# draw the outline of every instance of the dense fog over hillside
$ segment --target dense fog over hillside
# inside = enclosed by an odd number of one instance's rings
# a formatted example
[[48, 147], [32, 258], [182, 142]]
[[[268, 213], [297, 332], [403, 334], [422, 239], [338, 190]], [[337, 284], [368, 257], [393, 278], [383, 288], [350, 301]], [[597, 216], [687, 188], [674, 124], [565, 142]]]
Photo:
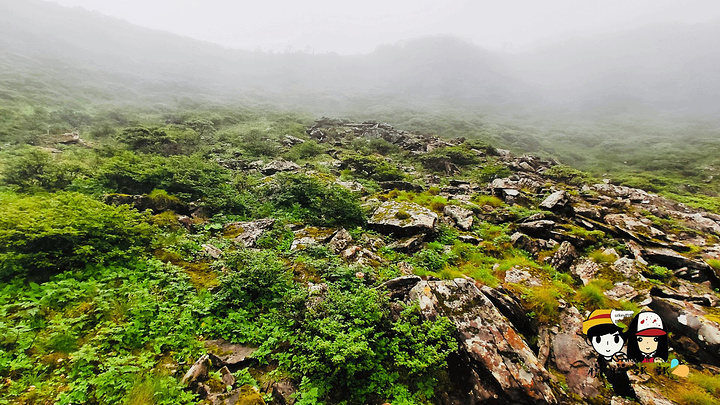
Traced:
[[[676, 113], [684, 115], [711, 115], [720, 109], [720, 80], [715, 73], [720, 69], [720, 17], [709, 22], [654, 24], [578, 38], [574, 37], [535, 49], [512, 53], [489, 51], [453, 35], [424, 36], [383, 45], [368, 53], [352, 55], [326, 54], [289, 50], [281, 53], [235, 50], [177, 35], [140, 27], [95, 12], [38, 1], [21, 2], [5, 0], [0, 3], [0, 50], [5, 55], [1, 68], [8, 72], [9, 88], [33, 85], [51, 93], [59, 83], [70, 90], [93, 87], [98, 99], [121, 101], [126, 96], [145, 99], [161, 94], [165, 97], [217, 97], [228, 100], [272, 101], [287, 105], [308, 107], [315, 112], [331, 111], [340, 105], [352, 109], [353, 100], [371, 100], [417, 106], [443, 104], [470, 108], [485, 106], [535, 109], [549, 107], [564, 110], [597, 113]], [[53, 85], [42, 86], [43, 77], [52, 77]]]

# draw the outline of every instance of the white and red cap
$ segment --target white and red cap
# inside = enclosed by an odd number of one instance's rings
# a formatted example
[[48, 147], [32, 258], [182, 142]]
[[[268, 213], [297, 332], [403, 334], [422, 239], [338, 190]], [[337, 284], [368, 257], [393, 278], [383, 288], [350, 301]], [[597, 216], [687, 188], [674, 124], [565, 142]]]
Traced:
[[659, 315], [653, 312], [643, 312], [638, 315], [638, 329], [635, 335], [640, 336], [661, 336], [667, 334], [663, 328], [663, 322]]

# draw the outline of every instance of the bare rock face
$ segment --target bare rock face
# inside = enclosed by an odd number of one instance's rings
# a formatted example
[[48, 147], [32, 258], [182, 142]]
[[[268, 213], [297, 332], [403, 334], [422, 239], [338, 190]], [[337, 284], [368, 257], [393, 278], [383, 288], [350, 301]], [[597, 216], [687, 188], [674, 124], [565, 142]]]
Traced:
[[409, 299], [419, 301], [422, 313], [428, 319], [434, 319], [438, 316], [446, 316], [456, 324], [460, 344], [459, 351], [470, 359], [471, 375], [487, 377], [475, 379], [477, 383], [468, 394], [468, 401], [473, 397], [480, 401], [494, 400], [517, 404], [554, 404], [558, 402], [547, 382], [550, 378], [549, 374], [526, 343], [510, 323], [470, 279], [457, 279], [450, 281], [421, 281], [410, 290]]
[[639, 280], [643, 281], [646, 279], [642, 275], [636, 261], [627, 257], [623, 257], [616, 260], [611, 266], [613, 270], [617, 272], [622, 274], [626, 279], [631, 280]]
[[181, 381], [182, 384], [186, 384], [192, 387], [197, 386], [200, 382], [208, 380], [208, 376], [210, 364], [209, 356], [207, 354], [202, 356], [193, 364], [184, 376]]
[[645, 218], [637, 218], [624, 214], [607, 214], [604, 219], [607, 224], [614, 226], [624, 233], [635, 238], [645, 238], [649, 237], [656, 238], [664, 238], [665, 234], [658, 229], [652, 226], [652, 222]]
[[393, 233], [403, 235], [412, 235], [427, 232], [434, 230], [438, 222], [438, 218], [437, 214], [426, 208], [414, 203], [388, 201], [381, 204], [375, 211], [372, 217], [367, 224], [380, 232], [387, 233]]
[[[596, 397], [600, 393], [599, 389], [602, 385], [602, 380], [593, 374], [592, 370], [598, 370], [597, 354], [590, 345], [586, 342], [582, 333], [582, 325], [583, 319], [576, 307], [570, 307], [562, 311], [559, 325], [545, 328], [541, 335], [547, 334], [549, 338], [547, 351], [548, 359], [564, 376], [571, 392], [578, 395], [584, 399]], [[544, 348], [540, 347], [541, 353]]]
[[258, 220], [245, 222], [237, 222], [229, 223], [224, 226], [223, 233], [226, 237], [232, 237], [235, 241], [240, 243], [247, 248], [254, 247], [256, 242], [266, 230], [270, 229], [275, 222], [274, 219], [267, 218]]
[[663, 318], [669, 331], [673, 334], [669, 345], [686, 356], [685, 357], [693, 360], [701, 364], [708, 364], [720, 366], [720, 323], [708, 319], [707, 314], [701, 306], [691, 303], [669, 298], [654, 297], [649, 306]]
[[473, 223], [473, 212], [467, 209], [454, 205], [449, 205], [444, 207], [443, 213], [448, 216], [452, 218], [460, 229], [468, 231], [472, 227]]

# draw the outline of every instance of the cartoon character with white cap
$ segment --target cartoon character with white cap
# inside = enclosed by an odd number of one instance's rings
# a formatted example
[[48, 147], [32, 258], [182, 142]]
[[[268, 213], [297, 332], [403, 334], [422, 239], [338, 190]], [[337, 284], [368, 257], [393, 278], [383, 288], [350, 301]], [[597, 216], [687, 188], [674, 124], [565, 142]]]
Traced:
[[660, 316], [656, 313], [648, 311], [644, 311], [637, 314], [631, 323], [626, 335], [628, 340], [627, 355], [632, 360], [645, 363], [652, 362], [660, 363], [665, 361], [668, 357], [668, 338], [664, 323]]

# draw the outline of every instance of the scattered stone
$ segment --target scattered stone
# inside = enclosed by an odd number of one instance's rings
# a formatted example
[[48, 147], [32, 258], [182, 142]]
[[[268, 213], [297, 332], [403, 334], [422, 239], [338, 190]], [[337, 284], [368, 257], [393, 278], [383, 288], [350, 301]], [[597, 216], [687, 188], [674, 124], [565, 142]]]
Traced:
[[538, 286], [542, 285], [542, 281], [538, 278], [534, 277], [528, 272], [524, 270], [520, 269], [516, 267], [513, 267], [506, 272], [504, 281], [507, 283], [515, 283], [517, 284], [527, 282], [526, 284], [530, 286]]
[[571, 273], [577, 277], [586, 285], [593, 279], [595, 275], [600, 269], [598, 264], [591, 260], [586, 259], [582, 260], [571, 267]]
[[415, 235], [400, 239], [387, 246], [399, 252], [408, 253], [413, 253], [419, 250], [422, 246], [425, 237], [425, 234]]
[[613, 226], [624, 234], [638, 240], [648, 240], [652, 238], [658, 238], [663, 239], [667, 236], [662, 231], [652, 226], [652, 222], [645, 218], [637, 218], [624, 214], [609, 214], [604, 217], [604, 221], [608, 224]]
[[483, 241], [482, 238], [472, 234], [468, 234], [462, 233], [458, 235], [458, 240], [464, 243], [468, 243], [470, 244], [477, 245], [481, 242]]
[[536, 255], [540, 249], [538, 241], [531, 238], [529, 236], [519, 232], [515, 232], [511, 237], [511, 242], [514, 247], [520, 249], [524, 250], [532, 255]]
[[219, 372], [221, 376], [221, 380], [225, 386], [231, 386], [235, 384], [236, 380], [232, 373], [229, 370], [227, 366], [223, 366], [219, 371]]
[[292, 382], [287, 380], [283, 380], [274, 383], [272, 387], [272, 394], [274, 402], [280, 405], [292, 405], [296, 403], [296, 398], [297, 388]]
[[291, 250], [302, 249], [312, 245], [326, 242], [336, 233], [334, 228], [306, 227], [300, 230], [294, 231], [294, 239], [291, 245]]
[[608, 297], [612, 299], [619, 300], [624, 300], [629, 301], [638, 296], [638, 292], [629, 284], [625, 282], [617, 282], [612, 289], [605, 291], [604, 294]]
[[209, 244], [202, 244], [201, 247], [203, 248], [203, 252], [214, 259], [219, 259], [223, 252], [218, 248], [213, 245]]
[[622, 274], [626, 279], [631, 280], [636, 280], [645, 281], [645, 277], [640, 273], [640, 270], [637, 264], [637, 261], [627, 257], [623, 257], [616, 260], [611, 266], [614, 271]]
[[286, 146], [293, 146], [304, 143], [306, 141], [303, 139], [286, 134], [283, 139], [282, 143]]
[[251, 358], [252, 354], [257, 351], [257, 348], [250, 347], [232, 343], [222, 339], [215, 340], [209, 340], [205, 341], [205, 346], [208, 351], [208, 355], [214, 366], [235, 366], [242, 363]]
[[454, 205], [446, 205], [443, 211], [444, 214], [452, 218], [460, 229], [467, 231], [472, 227], [473, 223], [473, 212], [467, 209]]
[[212, 405], [264, 405], [266, 404], [259, 392], [256, 388], [250, 385], [243, 385], [243, 386], [227, 393], [213, 395], [207, 398], [211, 401]]
[[380, 284], [379, 288], [388, 290], [390, 294], [391, 299], [405, 299], [410, 291], [416, 284], [422, 280], [419, 276], [413, 275], [406, 275], [408, 276], [403, 276], [392, 279]]
[[444, 281], [421, 281], [412, 288], [409, 295], [409, 300], [418, 300], [422, 314], [427, 319], [434, 319], [440, 316], [447, 316], [456, 326], [460, 344], [459, 353], [469, 358], [471, 373], [477, 376], [482, 375], [487, 377], [473, 379], [483, 385], [473, 387], [468, 394], [467, 400], [475, 399], [480, 401], [503, 400], [518, 404], [543, 403], [556, 404], [557, 400], [547, 382], [551, 378], [549, 374], [526, 343], [510, 323], [471, 280], [463, 279]]
[[385, 190], [390, 190], [394, 189], [408, 191], [418, 192], [422, 192], [425, 188], [421, 185], [417, 184], [406, 181], [401, 181], [386, 181], [378, 183], [381, 188]]
[[632, 253], [634, 257], [638, 262], [639, 263], [643, 265], [648, 265], [648, 263], [642, 256], [642, 249], [638, 243], [634, 241], [630, 240], [629, 240], [625, 242], [625, 244], [628, 250]]
[[655, 388], [650, 388], [644, 385], [640, 384], [633, 384], [633, 389], [636, 395], [638, 402], [643, 405], [676, 405], [676, 402], [671, 401], [661, 394], [659, 390]]
[[542, 236], [546, 234], [554, 228], [556, 224], [553, 220], [539, 220], [518, 224], [518, 228], [523, 232], [533, 236]]
[[410, 235], [432, 231], [435, 229], [438, 218], [437, 214], [428, 209], [414, 203], [389, 201], [381, 204], [375, 211], [372, 217], [368, 222], [369, 226], [383, 233], [394, 233], [402, 235]]

